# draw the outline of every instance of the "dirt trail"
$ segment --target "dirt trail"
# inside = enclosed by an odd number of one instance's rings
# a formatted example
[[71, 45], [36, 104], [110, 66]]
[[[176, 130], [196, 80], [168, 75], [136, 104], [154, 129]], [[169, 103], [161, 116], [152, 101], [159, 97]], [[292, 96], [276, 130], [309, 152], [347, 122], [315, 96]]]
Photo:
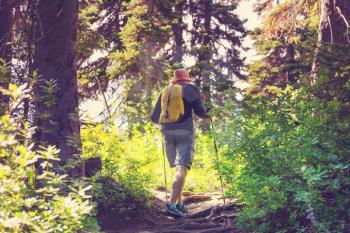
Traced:
[[175, 219], [165, 215], [165, 205], [166, 203], [165, 192], [158, 191], [154, 191], [155, 197], [153, 201], [153, 208], [142, 213], [142, 217], [144, 218], [143, 224], [138, 226], [131, 226], [126, 229], [118, 232], [127, 233], [225, 233], [231, 233], [240, 232], [235, 229], [236, 218], [241, 206], [232, 199], [227, 199], [224, 206], [220, 193], [216, 192], [206, 193], [198, 193], [184, 192], [184, 201], [186, 205], [187, 213], [187, 217], [180, 219]]

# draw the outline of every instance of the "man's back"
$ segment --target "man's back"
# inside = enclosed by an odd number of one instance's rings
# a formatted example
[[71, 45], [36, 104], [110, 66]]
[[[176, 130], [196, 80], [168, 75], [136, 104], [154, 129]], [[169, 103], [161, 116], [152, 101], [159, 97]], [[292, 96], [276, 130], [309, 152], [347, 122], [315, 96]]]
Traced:
[[[197, 87], [190, 83], [186, 82], [180, 82], [174, 85], [182, 85], [182, 96], [184, 104], [184, 115], [176, 122], [166, 123], [160, 124], [162, 125], [162, 129], [166, 130], [175, 129], [182, 129], [193, 130], [193, 125], [192, 114], [193, 112], [197, 115], [202, 118], [207, 118], [206, 112], [203, 107], [202, 104], [199, 91]], [[159, 123], [159, 121], [161, 110], [161, 104], [162, 94], [160, 94], [155, 107], [152, 114], [151, 118], [154, 123]]]

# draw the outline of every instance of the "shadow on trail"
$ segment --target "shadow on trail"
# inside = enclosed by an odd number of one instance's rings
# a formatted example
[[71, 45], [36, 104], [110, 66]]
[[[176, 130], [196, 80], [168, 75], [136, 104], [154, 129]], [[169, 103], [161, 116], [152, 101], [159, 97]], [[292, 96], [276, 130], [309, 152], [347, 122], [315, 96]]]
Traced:
[[231, 199], [226, 200], [226, 205], [224, 205], [219, 193], [215, 192], [207, 193], [199, 193], [185, 192], [183, 193], [187, 211], [187, 217], [179, 219], [175, 219], [166, 215], [165, 210], [166, 199], [165, 198], [165, 193], [160, 191], [154, 191], [155, 197], [153, 201], [153, 206], [142, 214], [148, 224], [133, 231], [119, 231], [125, 233], [129, 232], [138, 233], [234, 233], [239, 231], [235, 230], [236, 218], [242, 206]]
[[[104, 232], [109, 233], [225, 233], [235, 233], [236, 218], [242, 206], [233, 199], [226, 199], [225, 206], [220, 192], [207, 192], [203, 193], [185, 192], [182, 193], [187, 212], [187, 217], [180, 219], [175, 219], [167, 215], [165, 211], [167, 200], [166, 189], [152, 190], [153, 196], [150, 207], [146, 207], [142, 201], [135, 202], [132, 198], [125, 194], [124, 200], [131, 206], [135, 206], [134, 211], [128, 211], [123, 214], [115, 211], [114, 209], [119, 208], [118, 203], [119, 199], [112, 199], [119, 193], [125, 192], [122, 186], [109, 177], [100, 176], [97, 180], [98, 183], [103, 195], [101, 200], [98, 195], [93, 198], [103, 201], [97, 204], [97, 218], [100, 225]], [[89, 159], [86, 163], [86, 173], [87, 177], [93, 176], [96, 172], [101, 170], [101, 161], [98, 159]]]

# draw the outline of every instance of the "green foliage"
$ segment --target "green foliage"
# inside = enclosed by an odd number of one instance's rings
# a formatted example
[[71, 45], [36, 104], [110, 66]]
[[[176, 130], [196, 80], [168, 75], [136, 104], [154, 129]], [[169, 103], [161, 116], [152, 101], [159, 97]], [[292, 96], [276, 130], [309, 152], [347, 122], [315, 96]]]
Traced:
[[235, 12], [238, 6], [237, 2], [233, 1], [194, 0], [189, 3], [189, 12], [193, 29], [189, 28], [190, 45], [188, 55], [192, 57], [195, 62], [194, 66], [190, 67], [191, 75], [206, 97], [211, 96], [211, 98], [217, 101], [222, 101], [231, 96], [225, 96], [223, 91], [232, 89], [234, 85], [232, 77], [240, 79], [245, 78], [241, 71], [245, 61], [240, 56], [240, 49], [243, 47], [242, 42], [247, 34], [244, 24], [245, 20], [240, 18]]
[[97, 157], [101, 159], [103, 164], [102, 175], [113, 177], [116, 181], [124, 184], [129, 192], [137, 199], [142, 197], [147, 193], [145, 185], [150, 179], [150, 174], [145, 172], [143, 167], [151, 161], [147, 161], [152, 157], [149, 155], [142, 156], [141, 151], [137, 148], [144, 148], [145, 142], [141, 145], [137, 143], [142, 143], [142, 137], [139, 135], [135, 135], [133, 142], [127, 143], [128, 138], [119, 134], [114, 128], [107, 125], [100, 124], [96, 126], [87, 128], [82, 130], [83, 146], [83, 154], [85, 158]]
[[[33, 150], [33, 145], [27, 141], [30, 131], [17, 128], [15, 121], [7, 116], [3, 116], [0, 120], [0, 194], [1, 198], [0, 209], [0, 232], [76, 232], [84, 227], [84, 222], [86, 217], [90, 212], [92, 208], [85, 193], [89, 188], [75, 182], [69, 181], [67, 175], [55, 173], [52, 169], [52, 161], [58, 160], [58, 152], [54, 147], [42, 148], [37, 151]], [[41, 166], [43, 173], [39, 175], [36, 174], [35, 166]]]
[[103, 50], [106, 42], [102, 35], [98, 31], [93, 25], [95, 18], [99, 11], [97, 4], [90, 4], [81, 9], [79, 13], [78, 37], [78, 43], [77, 41], [78, 46], [77, 51], [78, 49], [78, 57], [81, 62], [87, 59], [97, 50]]
[[310, 72], [314, 58], [317, 35], [319, 17], [318, 16], [318, 9], [319, 5], [318, 1], [313, 0], [283, 1], [283, 3], [277, 4], [272, 6], [268, 0], [257, 3], [255, 10], [263, 16], [262, 26], [251, 32], [251, 35], [254, 39], [254, 46], [257, 52], [262, 57], [247, 66], [248, 70], [248, 78], [251, 85], [247, 94], [257, 95], [275, 95], [276, 88], [270, 90], [268, 86], [276, 86], [280, 88], [285, 88], [287, 84], [295, 86], [307, 86], [310, 82]]
[[168, 60], [164, 56], [162, 50], [169, 41], [171, 33], [170, 19], [168, 15], [164, 16], [159, 10], [156, 2], [150, 2], [139, 0], [132, 0], [128, 2], [123, 2], [124, 9], [123, 14], [127, 20], [118, 34], [123, 48], [113, 52], [109, 56], [111, 63], [107, 72], [111, 78], [120, 77], [120, 80], [123, 85], [123, 93], [126, 97], [122, 107], [127, 114], [124, 115], [130, 125], [141, 123], [145, 124], [148, 120], [147, 116], [151, 113], [152, 108], [151, 104], [153, 99], [153, 95], [158, 85], [164, 83], [168, 78], [167, 70], [170, 65]]
[[302, 88], [298, 90], [287, 88], [278, 93], [275, 98], [259, 97], [247, 97], [244, 103], [244, 108], [242, 112], [232, 110], [236, 107], [229, 103], [224, 112], [227, 118], [222, 126], [217, 126], [222, 132], [220, 142], [225, 149], [222, 165], [225, 177], [229, 185], [228, 195], [237, 197], [246, 205], [239, 219], [239, 226], [253, 232], [324, 232], [328, 230], [332, 232], [346, 232], [349, 228], [350, 180], [349, 176], [350, 168], [348, 134], [343, 131], [347, 124], [339, 119], [340, 103], [336, 101], [325, 102], [312, 98], [307, 91]]
[[276, 4], [273, 8], [270, 4], [263, 5], [257, 7], [256, 11], [268, 11], [264, 14], [263, 31], [263, 37], [266, 39], [277, 38], [279, 39], [284, 38], [288, 44], [295, 44], [299, 42], [301, 37], [300, 30], [308, 26], [316, 28], [316, 24], [312, 23], [318, 18], [319, 2], [318, 0], [302, 0], [292, 1], [288, 0], [281, 3]]
[[[163, 169], [163, 160], [161, 134], [157, 129], [150, 125], [146, 126], [143, 133], [135, 129], [128, 135], [123, 135], [119, 133], [112, 127], [105, 125], [96, 125], [98, 126], [88, 127], [82, 130], [83, 150], [84, 157], [88, 158], [97, 157], [101, 158], [103, 164], [102, 175], [112, 177], [131, 194], [134, 199], [139, 199], [150, 195], [147, 190], [156, 188], [160, 186], [164, 186]], [[217, 176], [214, 167], [214, 157], [215, 159], [212, 137], [198, 133], [195, 148], [196, 152], [193, 166], [187, 178], [185, 189], [196, 191], [200, 191], [218, 188], [218, 183]], [[168, 178], [168, 188], [170, 188], [170, 182], [174, 174], [174, 169], [167, 168]]]

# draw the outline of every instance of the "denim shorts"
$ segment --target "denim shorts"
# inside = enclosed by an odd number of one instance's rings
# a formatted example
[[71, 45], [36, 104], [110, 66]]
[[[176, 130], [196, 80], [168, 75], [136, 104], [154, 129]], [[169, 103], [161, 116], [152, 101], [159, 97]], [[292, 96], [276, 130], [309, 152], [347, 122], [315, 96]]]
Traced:
[[194, 131], [190, 130], [180, 129], [175, 129], [173, 130], [162, 130], [164, 141], [165, 149], [170, 166], [170, 167], [174, 167], [177, 165], [186, 165], [189, 169], [191, 168], [194, 156], [194, 147], [195, 135]]

